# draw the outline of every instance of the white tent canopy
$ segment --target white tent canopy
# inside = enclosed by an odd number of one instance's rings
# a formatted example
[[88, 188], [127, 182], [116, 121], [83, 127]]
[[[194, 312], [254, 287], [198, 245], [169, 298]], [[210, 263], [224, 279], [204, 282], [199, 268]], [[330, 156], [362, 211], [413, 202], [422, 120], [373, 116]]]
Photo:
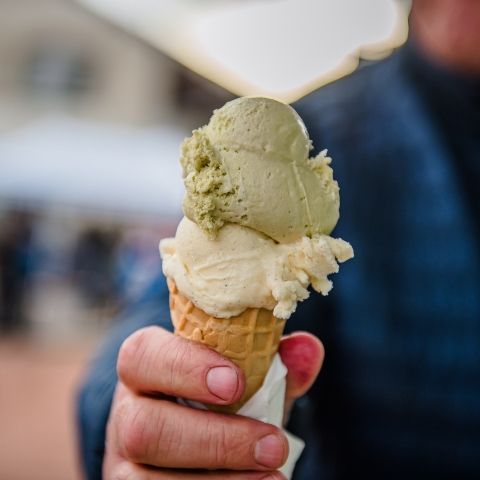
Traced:
[[179, 215], [183, 190], [180, 167], [178, 162], [179, 146], [186, 132], [172, 127], [160, 127], [144, 129], [86, 123], [70, 119], [56, 119], [44, 120], [0, 137], [0, 200], [21, 201], [37, 204], [63, 205], [129, 214], [137, 213], [168, 216]]

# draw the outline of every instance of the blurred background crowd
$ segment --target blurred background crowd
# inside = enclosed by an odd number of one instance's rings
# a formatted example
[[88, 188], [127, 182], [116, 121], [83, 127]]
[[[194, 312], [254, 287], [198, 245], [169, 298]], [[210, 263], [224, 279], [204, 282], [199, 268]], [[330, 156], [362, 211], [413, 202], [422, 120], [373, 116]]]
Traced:
[[[262, 93], [292, 101], [328, 81], [352, 71], [360, 63], [386, 55], [405, 40], [408, 1], [277, 1], [223, 2], [82, 0], [0, 0], [0, 426], [0, 480], [67, 479], [78, 477], [73, 428], [73, 395], [85, 362], [116, 312], [136, 296], [161, 267], [158, 252], [158, 239], [173, 233], [181, 213], [182, 183], [177, 158], [181, 139], [208, 120], [212, 110], [237, 95]], [[310, 18], [323, 27], [310, 33], [328, 38], [324, 57], [314, 58], [302, 48], [306, 21]], [[292, 7], [301, 17], [289, 25], [287, 44], [275, 49], [275, 27], [281, 20], [275, 9], [283, 9], [287, 17]], [[221, 23], [230, 42], [203, 34], [222, 31], [214, 26]], [[254, 22], [263, 15], [275, 16], [277, 23]], [[245, 18], [252, 26], [250, 33], [240, 28]], [[365, 29], [353, 31], [348, 25], [353, 20]], [[328, 13], [337, 23], [322, 22]], [[264, 67], [271, 77], [258, 75]], [[199, 41], [192, 40], [192, 30], [199, 35]], [[338, 30], [338, 39], [328, 29]], [[298, 74], [289, 80], [287, 72]], [[258, 8], [258, 16], [248, 9]]]

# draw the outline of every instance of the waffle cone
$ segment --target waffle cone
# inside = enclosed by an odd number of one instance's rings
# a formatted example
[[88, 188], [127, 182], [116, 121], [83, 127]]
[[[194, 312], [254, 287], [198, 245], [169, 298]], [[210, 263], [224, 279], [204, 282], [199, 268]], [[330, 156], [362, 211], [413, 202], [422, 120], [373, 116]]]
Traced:
[[170, 308], [172, 320], [176, 334], [193, 341], [199, 342], [208, 346], [231, 360], [242, 369], [245, 374], [246, 382], [245, 392], [239, 401], [234, 404], [226, 406], [209, 406], [210, 409], [227, 413], [235, 413], [261, 387], [278, 348], [286, 320], [277, 319], [271, 310], [250, 308], [236, 316], [228, 318], [217, 318], [205, 313], [179, 292], [174, 282], [169, 279], [168, 284], [170, 292]]

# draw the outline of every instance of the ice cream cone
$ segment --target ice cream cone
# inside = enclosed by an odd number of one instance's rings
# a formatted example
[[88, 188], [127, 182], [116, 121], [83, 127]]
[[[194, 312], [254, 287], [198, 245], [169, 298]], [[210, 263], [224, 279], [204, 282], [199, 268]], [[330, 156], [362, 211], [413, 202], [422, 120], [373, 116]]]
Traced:
[[246, 382], [245, 392], [239, 401], [234, 404], [226, 406], [207, 406], [212, 410], [228, 413], [235, 413], [261, 386], [277, 351], [286, 320], [277, 319], [270, 310], [254, 308], [249, 308], [239, 315], [228, 318], [216, 318], [204, 312], [193, 304], [193, 302], [179, 292], [174, 282], [169, 279], [168, 284], [170, 292], [170, 308], [172, 320], [176, 334], [193, 341], [203, 343], [231, 360], [242, 369], [245, 374]]

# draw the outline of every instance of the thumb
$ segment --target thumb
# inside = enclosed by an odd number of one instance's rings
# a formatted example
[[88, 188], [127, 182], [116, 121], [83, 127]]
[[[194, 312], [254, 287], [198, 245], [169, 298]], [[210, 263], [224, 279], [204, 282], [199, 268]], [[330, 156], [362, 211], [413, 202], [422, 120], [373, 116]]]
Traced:
[[318, 338], [307, 332], [296, 332], [283, 338], [279, 347], [279, 352], [282, 360], [288, 370], [287, 379], [285, 408], [287, 413], [293, 404], [294, 400], [305, 394], [313, 384], [320, 371], [325, 355], [323, 345]]

